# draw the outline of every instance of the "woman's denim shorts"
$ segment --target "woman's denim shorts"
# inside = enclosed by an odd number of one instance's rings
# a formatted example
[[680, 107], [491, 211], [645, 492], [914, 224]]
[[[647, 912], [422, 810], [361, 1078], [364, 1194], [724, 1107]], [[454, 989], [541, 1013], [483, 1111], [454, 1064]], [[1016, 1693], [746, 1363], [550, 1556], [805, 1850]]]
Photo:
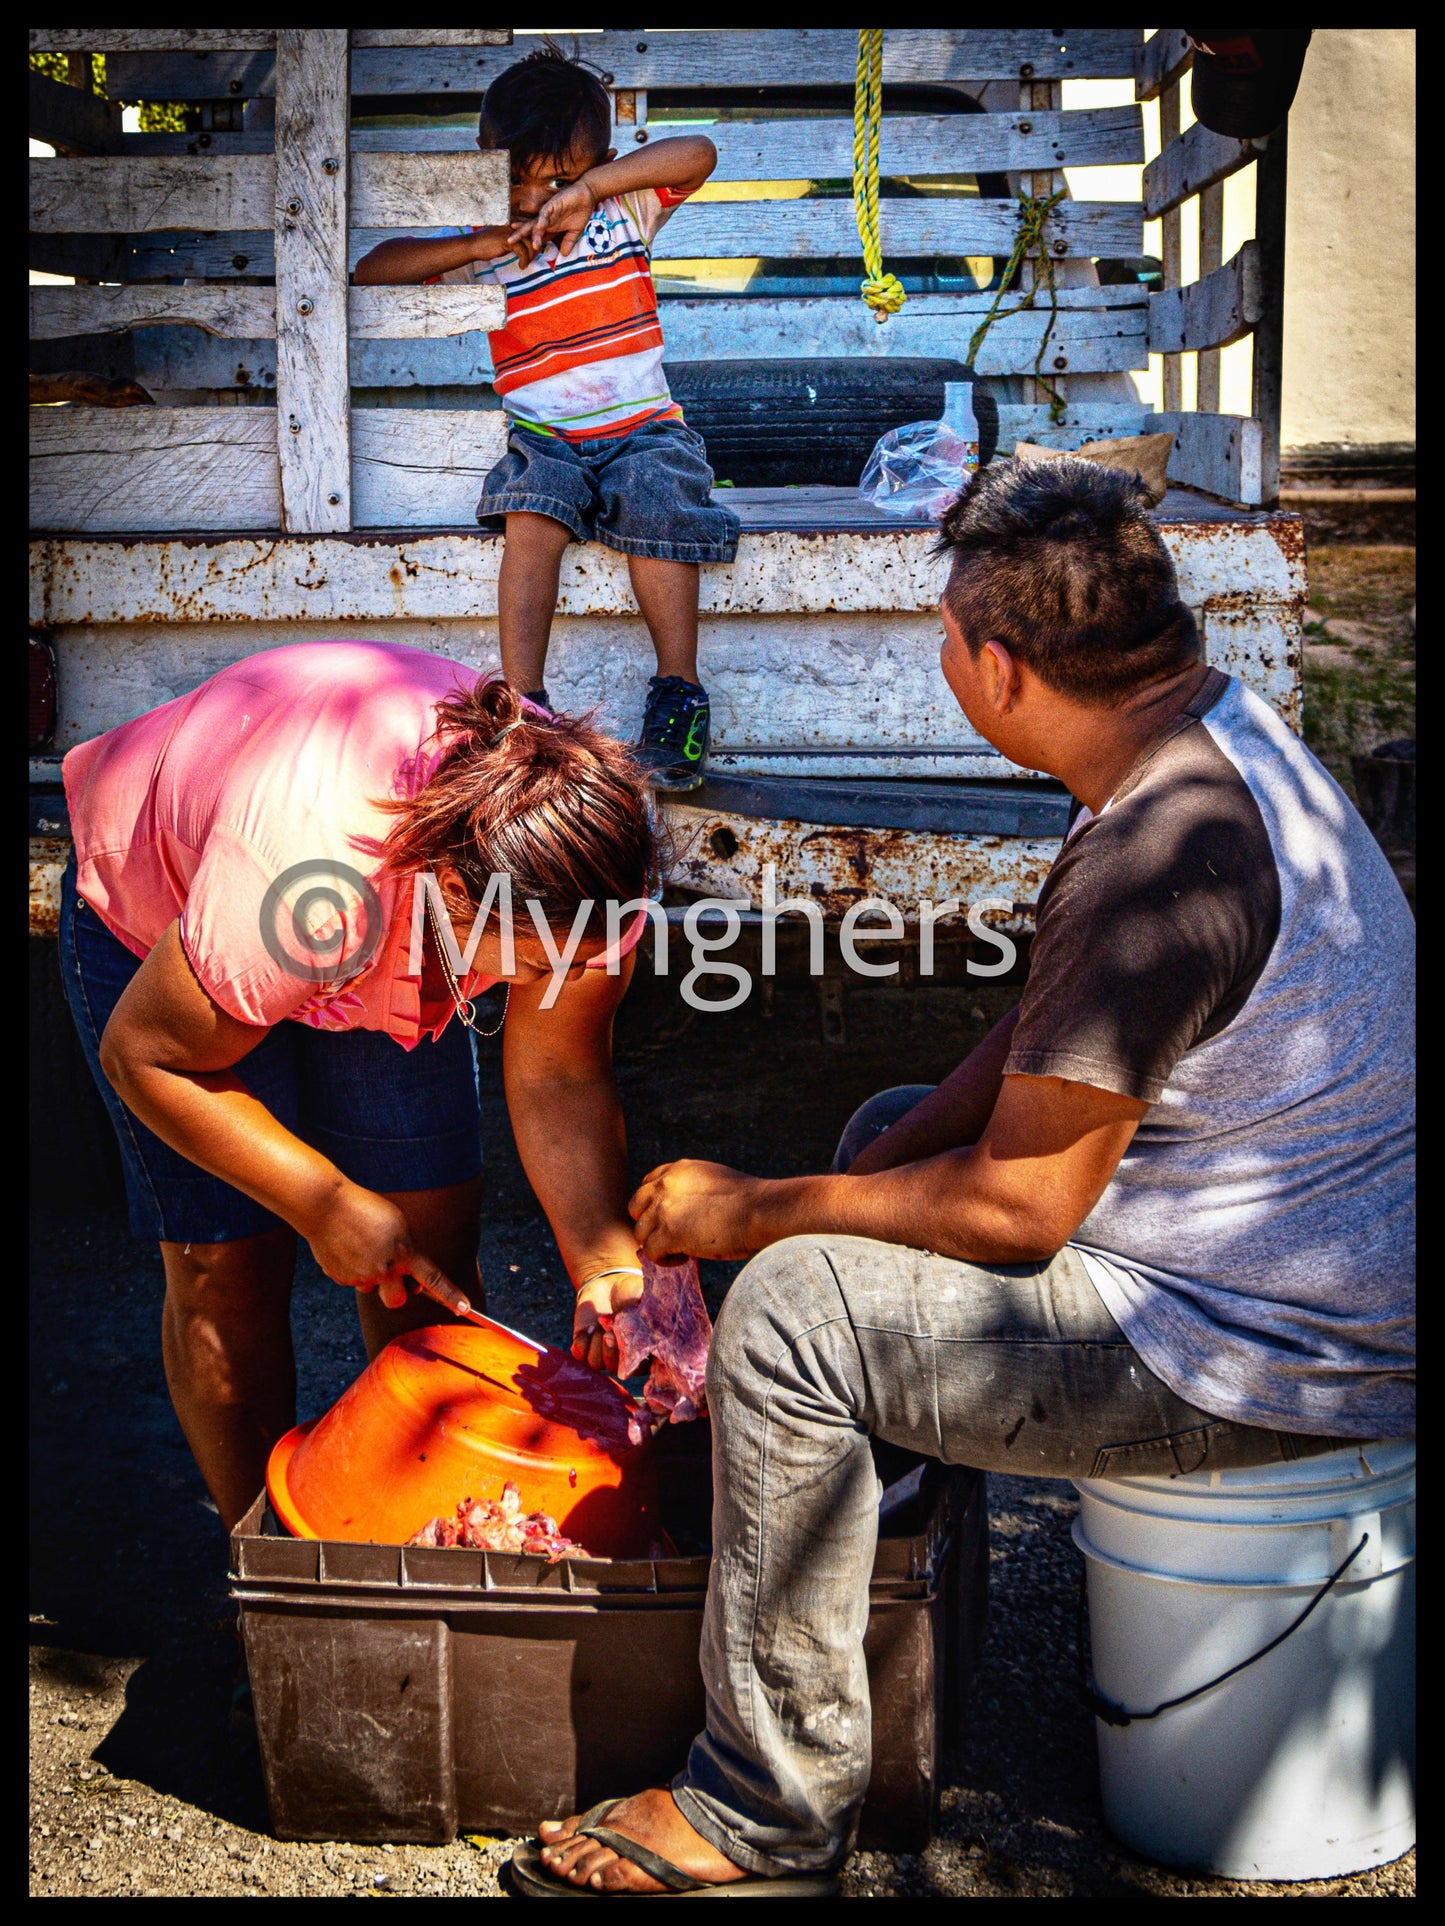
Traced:
[[[436, 1189], [474, 1179], [482, 1168], [479, 1104], [470, 1034], [458, 1021], [409, 1052], [388, 1035], [366, 1031], [324, 1032], [283, 1020], [236, 1067], [236, 1075], [281, 1123], [328, 1158], [352, 1181], [376, 1192]], [[77, 896], [73, 856], [63, 879], [59, 936], [63, 983], [84, 1053], [119, 1138], [132, 1232], [159, 1241], [217, 1243], [253, 1236], [277, 1228], [281, 1220], [241, 1192], [193, 1164], [154, 1135], [122, 1102], [99, 1067], [100, 1040], [112, 1010], [141, 963]]]
[[579, 541], [596, 540], [627, 555], [689, 563], [731, 562], [735, 558], [740, 525], [735, 514], [711, 501], [713, 478], [702, 437], [679, 420], [649, 421], [623, 437], [572, 442], [513, 424], [506, 454], [487, 476], [476, 514], [483, 528], [500, 530], [508, 513], [527, 512], [545, 515], [565, 525]]

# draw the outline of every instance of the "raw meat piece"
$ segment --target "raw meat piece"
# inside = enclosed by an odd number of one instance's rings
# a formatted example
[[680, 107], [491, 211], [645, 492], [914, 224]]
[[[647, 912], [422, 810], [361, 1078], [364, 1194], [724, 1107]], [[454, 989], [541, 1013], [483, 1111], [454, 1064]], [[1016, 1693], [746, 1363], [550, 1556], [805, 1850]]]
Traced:
[[465, 1548], [542, 1555], [552, 1564], [566, 1556], [589, 1556], [584, 1547], [561, 1534], [555, 1520], [541, 1512], [523, 1513], [519, 1489], [513, 1481], [505, 1482], [500, 1501], [463, 1498], [458, 1504], [455, 1522], [438, 1516], [420, 1528], [407, 1542], [410, 1546], [437, 1548]]
[[657, 1265], [643, 1255], [644, 1291], [640, 1301], [614, 1314], [612, 1323], [619, 1350], [618, 1377], [630, 1378], [649, 1357], [653, 1365], [642, 1397], [658, 1423], [691, 1421], [706, 1412], [705, 1373], [712, 1326], [701, 1292], [696, 1261], [690, 1258], [677, 1266]]

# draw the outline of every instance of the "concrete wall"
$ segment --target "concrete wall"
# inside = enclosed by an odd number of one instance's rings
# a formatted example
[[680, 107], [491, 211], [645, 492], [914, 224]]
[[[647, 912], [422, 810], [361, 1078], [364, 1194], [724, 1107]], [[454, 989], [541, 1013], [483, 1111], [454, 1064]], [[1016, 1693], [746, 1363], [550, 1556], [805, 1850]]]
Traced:
[[1281, 440], [1285, 451], [1334, 444], [1360, 446], [1415, 442], [1415, 31], [1408, 29], [1316, 29], [1291, 115], [1282, 422]]

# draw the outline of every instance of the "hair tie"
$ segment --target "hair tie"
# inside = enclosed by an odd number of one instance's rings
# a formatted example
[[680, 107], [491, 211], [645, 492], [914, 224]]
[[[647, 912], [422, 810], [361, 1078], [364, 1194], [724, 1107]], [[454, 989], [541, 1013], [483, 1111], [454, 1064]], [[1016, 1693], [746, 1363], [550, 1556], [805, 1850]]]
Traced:
[[509, 733], [522, 725], [527, 718], [521, 716], [504, 725], [494, 733], [488, 746], [495, 746]]

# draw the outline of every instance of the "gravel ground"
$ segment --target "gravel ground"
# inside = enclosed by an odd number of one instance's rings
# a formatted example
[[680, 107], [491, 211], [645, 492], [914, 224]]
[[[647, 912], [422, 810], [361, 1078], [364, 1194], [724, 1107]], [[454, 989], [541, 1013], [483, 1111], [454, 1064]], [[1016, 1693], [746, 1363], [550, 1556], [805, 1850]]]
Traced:
[[[479, 1837], [440, 1847], [286, 1844], [269, 1836], [253, 1729], [231, 1709], [236, 1669], [221, 1531], [169, 1408], [159, 1358], [160, 1271], [155, 1252], [129, 1238], [122, 1213], [77, 1169], [72, 1203], [36, 1212], [32, 1256], [31, 1893], [46, 1896], [504, 1896], [497, 1877], [511, 1844]], [[1079, 1560], [1067, 1533], [1076, 1506], [1066, 1483], [991, 1478], [992, 1631], [944, 1800], [941, 1834], [922, 1856], [856, 1855], [843, 1875], [846, 1896], [1414, 1896], [1414, 1854], [1369, 1875], [1304, 1885], [1239, 1884], [1167, 1873], [1111, 1842], [1100, 1819], [1091, 1722], [1073, 1697], [1073, 1631]], [[730, 1017], [696, 1017], [641, 996], [620, 1023], [619, 1062], [637, 1169], [685, 1152], [778, 1174], [822, 1166], [850, 1109], [879, 1087], [936, 1076], [965, 1052], [1015, 994], [996, 988], [853, 992], [846, 1049], [822, 1044], [809, 990], [779, 985], [771, 1019], [754, 1003]], [[568, 1331], [560, 1263], [514, 1158], [491, 1054], [482, 1069], [491, 1188], [482, 1255], [494, 1313], [553, 1341]], [[294, 1307], [303, 1415], [326, 1409], [364, 1363], [350, 1302], [306, 1260], [298, 1270]], [[716, 1300], [733, 1271], [712, 1265], [705, 1282]]]

